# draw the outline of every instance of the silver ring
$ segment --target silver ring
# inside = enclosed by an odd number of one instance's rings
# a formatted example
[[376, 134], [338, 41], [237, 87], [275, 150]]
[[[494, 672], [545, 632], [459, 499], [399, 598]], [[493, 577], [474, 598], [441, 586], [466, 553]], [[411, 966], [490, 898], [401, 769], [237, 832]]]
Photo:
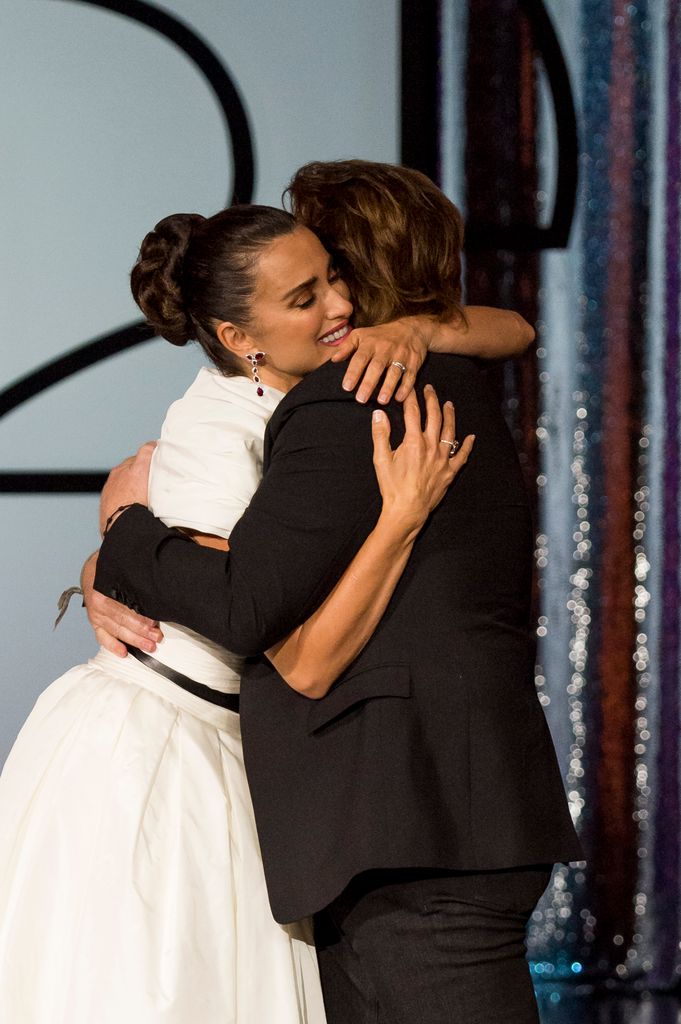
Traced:
[[398, 367], [403, 374], [407, 371], [407, 367], [403, 364], [400, 362], [396, 360], [394, 360], [390, 365]]
[[460, 446], [460, 442], [458, 440], [450, 441], [449, 439], [441, 438], [439, 443], [441, 443], [449, 445], [450, 449], [449, 457], [450, 459], [454, 457]]

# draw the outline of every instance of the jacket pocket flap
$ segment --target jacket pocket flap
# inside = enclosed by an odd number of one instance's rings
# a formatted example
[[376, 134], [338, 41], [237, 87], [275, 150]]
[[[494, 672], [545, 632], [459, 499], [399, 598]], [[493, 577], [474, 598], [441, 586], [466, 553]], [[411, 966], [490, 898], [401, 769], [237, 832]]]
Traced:
[[312, 703], [309, 711], [308, 724], [308, 732], [312, 734], [328, 724], [350, 708], [362, 702], [379, 697], [395, 697], [406, 698], [411, 696], [411, 677], [409, 667], [403, 664], [387, 665], [365, 670], [350, 677], [332, 688], [326, 696]]

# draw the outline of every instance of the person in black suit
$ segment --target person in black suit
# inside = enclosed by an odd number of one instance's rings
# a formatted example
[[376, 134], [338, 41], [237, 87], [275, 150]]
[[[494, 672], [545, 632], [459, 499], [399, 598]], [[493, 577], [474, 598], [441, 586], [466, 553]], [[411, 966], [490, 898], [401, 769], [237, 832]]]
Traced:
[[[366, 441], [370, 410], [342, 387], [345, 368], [329, 361], [305, 378], [280, 404], [267, 427], [264, 480], [230, 538], [229, 555], [199, 547], [157, 521], [139, 503], [118, 513], [98, 555], [96, 590], [113, 598], [122, 595], [145, 614], [183, 624], [249, 659], [240, 694], [244, 749], [273, 914], [281, 923], [315, 913], [316, 937], [329, 1022], [441, 1022], [458, 1019], [470, 1024], [527, 1024], [538, 1020], [524, 952], [524, 927], [556, 861], [581, 859], [546, 722], [533, 686], [534, 653], [530, 601], [533, 536], [528, 502], [511, 438], [476, 361], [430, 353], [420, 376], [456, 405], [458, 430], [477, 437], [474, 457], [423, 529], [385, 615], [357, 658], [320, 699], [312, 700], [288, 687], [262, 653], [293, 631], [325, 599], [376, 521], [381, 503]], [[418, 312], [437, 317], [457, 275], [451, 248], [437, 244], [442, 235], [452, 238], [438, 189], [416, 172], [353, 161], [304, 169], [292, 188], [294, 208], [300, 210], [306, 175], [315, 183], [314, 202], [332, 213], [319, 228], [322, 239], [336, 253], [367, 321], [374, 319], [371, 297], [394, 317]], [[104, 517], [139, 496], [114, 483], [104, 495]], [[368, 220], [371, 225], [346, 268], [343, 245]], [[401, 417], [393, 402], [387, 407], [394, 441], [401, 437]], [[396, 255], [387, 273], [384, 248]], [[394, 206], [378, 200], [389, 187]]]

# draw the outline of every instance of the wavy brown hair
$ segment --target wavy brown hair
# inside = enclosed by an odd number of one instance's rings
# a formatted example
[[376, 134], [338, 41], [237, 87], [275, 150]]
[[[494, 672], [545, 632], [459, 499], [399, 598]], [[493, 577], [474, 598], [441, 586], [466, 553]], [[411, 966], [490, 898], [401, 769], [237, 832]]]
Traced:
[[423, 173], [396, 165], [354, 159], [329, 162], [310, 162], [296, 172], [284, 196], [297, 220], [315, 232], [337, 261], [338, 268], [348, 284], [355, 306], [355, 326], [381, 323], [406, 315], [427, 314], [442, 320], [464, 317], [461, 305], [461, 252], [464, 234], [462, 217], [454, 204]]

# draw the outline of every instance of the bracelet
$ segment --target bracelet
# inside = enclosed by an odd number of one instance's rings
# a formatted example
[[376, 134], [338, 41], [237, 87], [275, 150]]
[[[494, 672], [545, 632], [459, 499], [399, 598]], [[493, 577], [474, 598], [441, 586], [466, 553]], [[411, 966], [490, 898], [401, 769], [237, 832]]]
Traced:
[[57, 602], [58, 614], [53, 627], [55, 630], [65, 615], [72, 597], [76, 594], [83, 596], [83, 589], [79, 586], [73, 586], [64, 591], [60, 596]]
[[102, 535], [104, 538], [107, 534], [114, 520], [118, 514], [132, 507], [132, 506], [137, 503], [133, 502], [131, 503], [125, 504], [118, 507], [108, 518], [106, 522], [104, 530]]

